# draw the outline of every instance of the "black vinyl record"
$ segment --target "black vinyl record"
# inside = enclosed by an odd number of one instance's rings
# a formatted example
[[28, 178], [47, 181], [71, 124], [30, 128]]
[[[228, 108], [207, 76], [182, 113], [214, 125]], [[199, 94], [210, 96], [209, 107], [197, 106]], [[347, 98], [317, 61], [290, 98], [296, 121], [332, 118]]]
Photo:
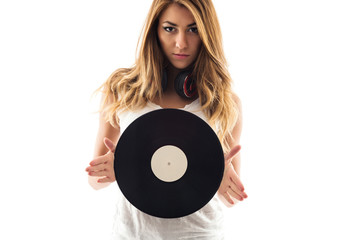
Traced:
[[199, 210], [211, 200], [219, 188], [223, 176], [224, 166], [224, 155], [219, 139], [210, 126], [200, 118], [189, 112], [176, 109], [161, 109], [144, 114], [131, 123], [123, 133], [120, 138], [116, 148], [114, 166], [116, 180], [123, 194], [130, 203], [138, 209], [152, 216], [164, 218], [176, 218], [186, 216]]

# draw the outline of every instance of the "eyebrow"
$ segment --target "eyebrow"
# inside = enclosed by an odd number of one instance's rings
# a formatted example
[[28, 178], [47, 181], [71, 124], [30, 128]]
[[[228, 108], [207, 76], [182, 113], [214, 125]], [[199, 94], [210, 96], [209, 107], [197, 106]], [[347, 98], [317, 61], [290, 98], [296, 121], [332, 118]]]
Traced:
[[[169, 21], [165, 21], [162, 23], [167, 23], [173, 26], [176, 26], [177, 28], [178, 25]], [[190, 23], [192, 24], [187, 25], [187, 27], [191, 27], [196, 25], [195, 21], [194, 23]]]

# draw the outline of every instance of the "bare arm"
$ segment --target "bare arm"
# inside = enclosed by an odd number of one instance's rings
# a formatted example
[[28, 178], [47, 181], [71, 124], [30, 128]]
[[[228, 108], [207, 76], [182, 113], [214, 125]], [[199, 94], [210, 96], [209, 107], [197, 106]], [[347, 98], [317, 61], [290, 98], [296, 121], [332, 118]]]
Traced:
[[233, 96], [234, 100], [237, 104], [239, 112], [239, 116], [235, 126], [231, 133], [233, 138], [229, 142], [230, 152], [225, 155], [225, 164], [224, 175], [220, 187], [218, 191], [219, 197], [226, 206], [229, 207], [233, 206], [234, 204], [247, 198], [247, 195], [244, 191], [244, 187], [241, 181], [239, 176], [240, 170], [240, 157], [239, 152], [241, 148], [239, 144], [242, 127], [242, 113], [240, 100], [237, 96]]
[[[239, 116], [236, 124], [233, 130], [232, 131], [233, 141], [230, 141], [230, 145], [229, 143], [231, 150], [236, 144], [237, 146], [240, 142], [240, 138], [242, 130], [242, 107], [240, 99], [235, 95], [233, 96], [234, 100], [237, 104], [239, 113]], [[232, 164], [239, 177], [240, 175], [240, 153], [238, 153], [234, 158], [233, 157]]]
[[[90, 164], [90, 166], [93, 162], [106, 155], [106, 154], [110, 154], [109, 148], [104, 144], [104, 139], [107, 138], [116, 146], [120, 136], [120, 127], [113, 127], [110, 123], [106, 121], [104, 113], [100, 113], [99, 118], [99, 126], [98, 133], [96, 139], [94, 153], [94, 160]], [[104, 181], [106, 177], [100, 176], [93, 176], [96, 175], [92, 172], [91, 174], [91, 167], [87, 167], [89, 168], [85, 169], [89, 172], [88, 181], [91, 186], [96, 190], [101, 189], [110, 185], [113, 179], [110, 181]], [[113, 171], [113, 167], [107, 170]], [[111, 98], [108, 104], [113, 101]], [[113, 161], [111, 165], [113, 166]]]

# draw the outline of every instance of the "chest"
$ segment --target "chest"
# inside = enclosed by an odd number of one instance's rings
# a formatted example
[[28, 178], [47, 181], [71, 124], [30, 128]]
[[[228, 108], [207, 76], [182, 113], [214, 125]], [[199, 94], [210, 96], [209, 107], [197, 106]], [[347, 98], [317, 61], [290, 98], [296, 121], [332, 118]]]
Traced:
[[188, 105], [192, 103], [195, 99], [185, 99], [181, 97], [176, 94], [164, 94], [161, 99], [159, 98], [157, 98], [153, 101], [154, 103], [162, 108], [183, 108]]

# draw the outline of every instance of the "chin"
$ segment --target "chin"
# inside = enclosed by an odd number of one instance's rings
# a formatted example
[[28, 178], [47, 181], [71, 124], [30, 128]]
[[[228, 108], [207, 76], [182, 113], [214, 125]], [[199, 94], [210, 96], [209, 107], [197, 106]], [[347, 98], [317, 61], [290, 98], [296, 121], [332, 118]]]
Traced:
[[171, 62], [172, 66], [176, 68], [176, 69], [183, 70], [188, 68], [192, 65], [191, 64], [187, 64], [175, 63]]
[[187, 69], [188, 65], [184, 67], [178, 67], [176, 66], [174, 67], [180, 70], [183, 70]]

